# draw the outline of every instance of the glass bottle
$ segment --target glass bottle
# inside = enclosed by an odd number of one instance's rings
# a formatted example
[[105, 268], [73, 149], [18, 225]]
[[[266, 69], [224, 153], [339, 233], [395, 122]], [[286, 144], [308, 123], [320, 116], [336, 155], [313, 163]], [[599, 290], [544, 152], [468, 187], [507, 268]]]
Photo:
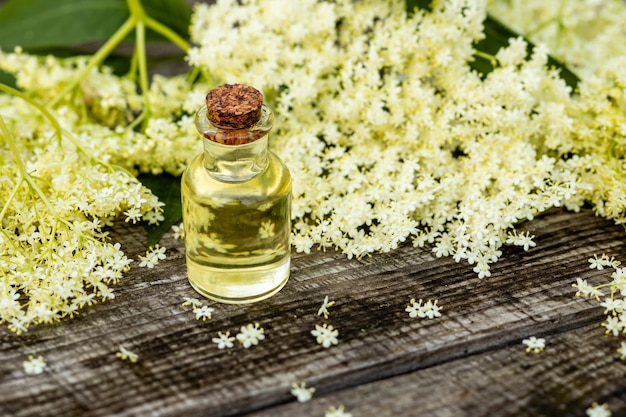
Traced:
[[245, 303], [258, 301], [276, 294], [287, 283], [290, 268], [291, 196], [291, 178], [287, 168], [274, 153], [268, 150], [268, 134], [273, 124], [273, 113], [262, 101], [262, 95], [255, 88], [238, 84], [216, 87], [207, 96], [207, 102], [196, 114], [196, 127], [203, 137], [204, 152], [196, 157], [183, 173], [181, 186], [187, 269], [190, 283], [195, 290], [206, 297], [223, 303]]

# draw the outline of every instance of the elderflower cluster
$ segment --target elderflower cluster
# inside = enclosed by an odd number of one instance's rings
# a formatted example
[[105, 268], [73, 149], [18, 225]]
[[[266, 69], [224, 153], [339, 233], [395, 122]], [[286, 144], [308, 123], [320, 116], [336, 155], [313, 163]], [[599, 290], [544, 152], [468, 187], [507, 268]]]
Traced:
[[620, 156], [626, 152], [626, 32], [624, 24], [626, 17], [626, 4], [620, 0], [587, 0], [581, 1], [547, 0], [514, 1], [488, 0], [488, 11], [534, 42], [546, 45], [552, 55], [563, 62], [581, 78], [577, 93], [561, 105], [568, 125], [564, 132], [570, 139], [557, 147], [564, 156], [566, 152], [583, 156], [573, 167], [581, 179], [581, 188], [578, 198], [590, 201], [598, 215], [614, 220], [617, 224], [626, 224], [626, 196], [623, 185], [626, 180], [626, 162]]
[[[114, 75], [107, 67], [93, 69], [83, 81], [77, 94], [60, 95], [65, 87], [86, 65], [86, 58], [61, 59], [50, 56], [44, 58], [28, 55], [17, 48], [14, 53], [0, 51], [0, 69], [14, 75], [24, 97], [11, 94], [0, 94], [0, 115], [4, 128], [0, 135], [0, 226], [0, 265], [4, 278], [0, 284], [0, 322], [19, 334], [34, 324], [55, 322], [63, 317], [72, 316], [83, 306], [114, 298], [111, 285], [117, 283], [130, 264], [119, 245], [109, 241], [103, 227], [112, 225], [115, 219], [122, 219], [129, 223], [146, 222], [152, 225], [163, 220], [162, 203], [132, 175], [138, 172], [180, 174], [189, 159], [197, 153], [199, 145], [191, 114], [198, 105], [198, 91], [206, 91], [206, 86], [189, 87], [183, 77], [155, 77], [148, 95], [152, 103], [150, 117], [143, 132], [132, 125], [143, 103], [132, 80]], [[157, 247], [140, 258], [142, 266], [152, 267], [164, 258], [164, 248]], [[35, 103], [50, 103], [56, 100], [58, 105], [40, 109]]]
[[488, 11], [518, 33], [522, 34], [535, 43], [545, 44], [550, 50], [552, 55], [563, 61], [568, 67], [580, 76], [586, 77], [594, 74], [613, 57], [624, 53], [624, 46], [626, 42], [626, 31], [623, 26], [626, 19], [626, 10], [622, 0], [582, 0], [578, 1], [558, 0], [488, 0]]
[[[335, 248], [350, 258], [390, 251], [407, 241], [471, 265], [479, 278], [490, 277], [490, 266], [501, 256], [503, 245], [515, 245], [527, 251], [535, 245], [530, 234], [516, 231], [516, 225], [556, 206], [576, 210], [590, 202], [597, 214], [626, 225], [626, 119], [626, 45], [623, 28], [626, 4], [618, 0], [587, 0], [578, 2], [441, 0], [433, 3], [433, 10], [407, 15], [405, 0], [267, 1], [217, 0], [214, 5], [197, 5], [193, 15], [188, 63], [210, 76], [212, 83], [235, 82], [253, 85], [262, 91], [276, 118], [270, 145], [288, 165], [293, 177], [293, 248], [306, 254], [315, 248]], [[18, 50], [0, 52], [0, 69], [15, 76], [22, 97], [0, 93], [0, 113], [11, 134], [0, 136], [1, 198], [0, 264], [5, 275], [0, 290], [0, 320], [19, 333], [32, 324], [55, 321], [87, 304], [113, 297], [109, 285], [116, 282], [129, 264], [119, 247], [107, 241], [102, 228], [114, 219], [154, 223], [162, 219], [160, 203], [134, 178], [134, 173], [179, 174], [202, 147], [192, 119], [210, 86], [206, 82], [190, 83], [184, 76], [154, 76], [146, 97], [138, 93], [133, 79], [117, 76], [107, 67], [93, 67], [71, 95], [62, 92], [89, 65], [86, 58], [37, 57]], [[529, 57], [524, 39], [513, 39], [493, 57], [495, 70], [484, 76], [471, 70], [475, 43], [484, 37], [483, 24], [487, 10], [516, 25], [538, 43]], [[551, 52], [574, 68], [582, 79], [574, 92], [547, 64]], [[151, 114], [140, 118], [147, 98]], [[44, 111], [32, 103], [47, 103]]]
[[[586, 298], [595, 298], [604, 309], [604, 314], [607, 316], [602, 325], [605, 329], [607, 334], [611, 334], [616, 337], [622, 334], [626, 333], [626, 268], [620, 266], [620, 262], [613, 257], [604, 254], [599, 257], [596, 255], [589, 259], [590, 269], [603, 270], [607, 268], [613, 269], [610, 275], [611, 281], [597, 286], [593, 286], [583, 279], [577, 277], [577, 282], [572, 286], [577, 289], [576, 296]], [[623, 360], [626, 356], [626, 343], [622, 342], [620, 347], [617, 350]], [[604, 288], [608, 289], [611, 293], [606, 295], [602, 290]]]
[[[468, 67], [473, 55], [472, 43], [481, 39], [487, 3], [473, 1], [437, 2], [432, 12], [419, 11], [407, 17], [403, 1], [274, 2], [222, 0], [211, 6], [198, 6], [193, 19], [192, 38], [198, 46], [189, 51], [189, 62], [205, 69], [219, 81], [250, 83], [261, 89], [277, 116], [271, 145], [287, 163], [294, 177], [294, 248], [307, 253], [314, 247], [335, 248], [354, 258], [378, 251], [390, 251], [409, 239], [416, 246], [429, 245], [437, 256], [448, 256], [471, 263], [479, 277], [489, 277], [491, 264], [501, 256], [503, 244], [513, 244], [528, 250], [534, 243], [528, 234], [516, 234], [514, 226], [552, 207], [580, 208], [586, 199], [593, 201], [600, 212], [623, 218], [618, 199], [626, 194], [616, 189], [620, 178], [604, 184], [615, 164], [606, 164], [607, 151], [599, 162], [595, 155], [609, 145], [591, 136], [600, 130], [623, 139], [623, 118], [602, 93], [576, 98], [554, 70], [547, 69], [547, 49], [539, 45], [525, 61], [526, 42], [516, 38], [496, 55], [497, 68], [483, 79]], [[616, 65], [607, 77], [621, 80], [620, 68]], [[596, 81], [606, 90], [608, 80]], [[580, 111], [590, 116], [576, 119]], [[603, 204], [613, 198], [608, 211]]]
[[[0, 212], [0, 265], [4, 278], [0, 283], [0, 321], [18, 334], [24, 332], [32, 324], [55, 322], [66, 316], [72, 316], [85, 305], [114, 298], [111, 285], [117, 283], [131, 262], [121, 250], [120, 244], [109, 242], [103, 228], [112, 217], [121, 215], [124, 210], [136, 210], [143, 215], [160, 209], [158, 201], [130, 175], [97, 164], [81, 153], [62, 152], [57, 142], [35, 145], [37, 138], [26, 139], [3, 135], [0, 139], [0, 143], [6, 145], [9, 141], [20, 150], [27, 172], [21, 172], [14, 161], [4, 153], [0, 154], [1, 176], [0, 200], [3, 206]], [[66, 149], [71, 149], [71, 144], [65, 143]]]
[[[193, 120], [195, 111], [200, 106], [209, 87], [201, 82], [191, 86], [184, 76], [154, 76], [147, 95], [151, 104], [150, 117], [144, 130], [135, 129], [133, 123], [142, 107], [144, 100], [131, 79], [114, 75], [109, 67], [93, 68], [81, 84], [80, 91], [75, 98], [71, 95], [61, 96], [55, 109], [51, 111], [62, 127], [73, 134], [80, 145], [93, 158], [135, 173], [140, 172], [156, 174], [166, 172], [179, 176], [189, 160], [202, 149]], [[76, 77], [85, 64], [85, 57], [72, 58], [38, 57], [23, 53], [19, 49], [14, 52], [0, 51], [0, 69], [16, 76], [16, 85], [29, 94], [32, 99], [44, 103], [52, 102], [62, 92], [68, 81]], [[8, 123], [14, 121], [16, 134], [35, 145], [44, 143], [51, 128], [31, 106], [9, 95], [0, 95], [0, 110]], [[50, 158], [59, 160], [58, 152], [48, 153]], [[72, 155], [72, 149], [64, 149], [65, 153]]]

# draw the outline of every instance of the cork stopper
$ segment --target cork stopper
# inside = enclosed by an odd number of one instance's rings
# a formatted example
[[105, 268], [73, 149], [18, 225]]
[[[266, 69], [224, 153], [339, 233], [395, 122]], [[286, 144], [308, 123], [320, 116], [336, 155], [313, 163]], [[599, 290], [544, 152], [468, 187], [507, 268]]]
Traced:
[[259, 91], [250, 86], [239, 84], [226, 84], [217, 87], [209, 92], [206, 97], [207, 117], [210, 122], [215, 126], [221, 129], [227, 129], [238, 130], [250, 128], [260, 120], [263, 101], [263, 96]]

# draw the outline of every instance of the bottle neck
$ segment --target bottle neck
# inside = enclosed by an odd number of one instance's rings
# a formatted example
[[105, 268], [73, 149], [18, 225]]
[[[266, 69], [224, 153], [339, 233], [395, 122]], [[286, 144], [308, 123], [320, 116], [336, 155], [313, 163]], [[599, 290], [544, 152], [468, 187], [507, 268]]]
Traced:
[[267, 106], [263, 105], [260, 120], [254, 125], [248, 128], [236, 130], [221, 128], [212, 124], [208, 119], [206, 106], [201, 107], [196, 114], [195, 122], [198, 130], [204, 138], [204, 146], [203, 165], [210, 175], [219, 180], [227, 182], [241, 182], [251, 179], [263, 171], [268, 163], [268, 134], [273, 125], [273, 113]]
[[267, 135], [253, 142], [241, 145], [224, 145], [204, 138], [204, 150], [203, 163], [205, 168], [211, 176], [219, 180], [227, 182], [240, 182], [248, 180], [254, 177], [263, 171], [266, 167], [268, 163], [268, 138]]

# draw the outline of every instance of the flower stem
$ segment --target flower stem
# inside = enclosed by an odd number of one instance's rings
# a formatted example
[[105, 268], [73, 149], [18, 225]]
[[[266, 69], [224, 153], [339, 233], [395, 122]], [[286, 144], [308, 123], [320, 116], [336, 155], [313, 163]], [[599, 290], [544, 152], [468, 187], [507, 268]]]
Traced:
[[77, 77], [72, 80], [50, 103], [51, 108], [52, 107], [56, 106], [64, 96], [78, 86], [78, 85], [93, 68], [101, 64], [114, 49], [132, 30], [136, 24], [136, 17], [132, 14], [103, 46], [91, 57], [87, 65], [82, 70]]
[[[20, 98], [37, 109], [43, 114], [45, 118], [49, 120], [53, 127], [57, 136], [59, 141], [61, 141], [62, 132], [62, 128], [57, 120], [46, 108], [46, 107], [33, 100], [29, 97], [20, 91], [14, 88], [8, 86], [4, 84], [0, 83], [0, 90], [8, 94], [13, 95]], [[6, 133], [3, 128], [3, 133], [5, 136], [8, 131], [8, 127]], [[4, 125], [4, 122], [1, 123]]]
[[144, 17], [144, 22], [146, 26], [161, 35], [176, 45], [186, 53], [190, 48], [189, 43], [175, 32], [166, 26], [150, 17], [146, 15]]
[[148, 80], [145, 37], [145, 26], [143, 21], [139, 20], [136, 24], [136, 45], [135, 45], [137, 56], [137, 65], [139, 76], [139, 85], [141, 89], [144, 100], [144, 108], [141, 117], [143, 118], [142, 123], [142, 130], [145, 128], [150, 115], [149, 85]]
[[494, 69], [497, 65], [497, 60], [495, 56], [475, 49], [474, 54], [475, 56], [488, 60], [492, 66]]
[[28, 172], [25, 164], [20, 154], [14, 138], [6, 125], [1, 115], [0, 117], [0, 131], [5, 138], [10, 150], [14, 157], [17, 168], [21, 175], [21, 181], [26, 181], [30, 189], [35, 192], [57, 220], [65, 224], [70, 228], [73, 228], [70, 222], [58, 215], [54, 207], [46, 195], [33, 178]]

